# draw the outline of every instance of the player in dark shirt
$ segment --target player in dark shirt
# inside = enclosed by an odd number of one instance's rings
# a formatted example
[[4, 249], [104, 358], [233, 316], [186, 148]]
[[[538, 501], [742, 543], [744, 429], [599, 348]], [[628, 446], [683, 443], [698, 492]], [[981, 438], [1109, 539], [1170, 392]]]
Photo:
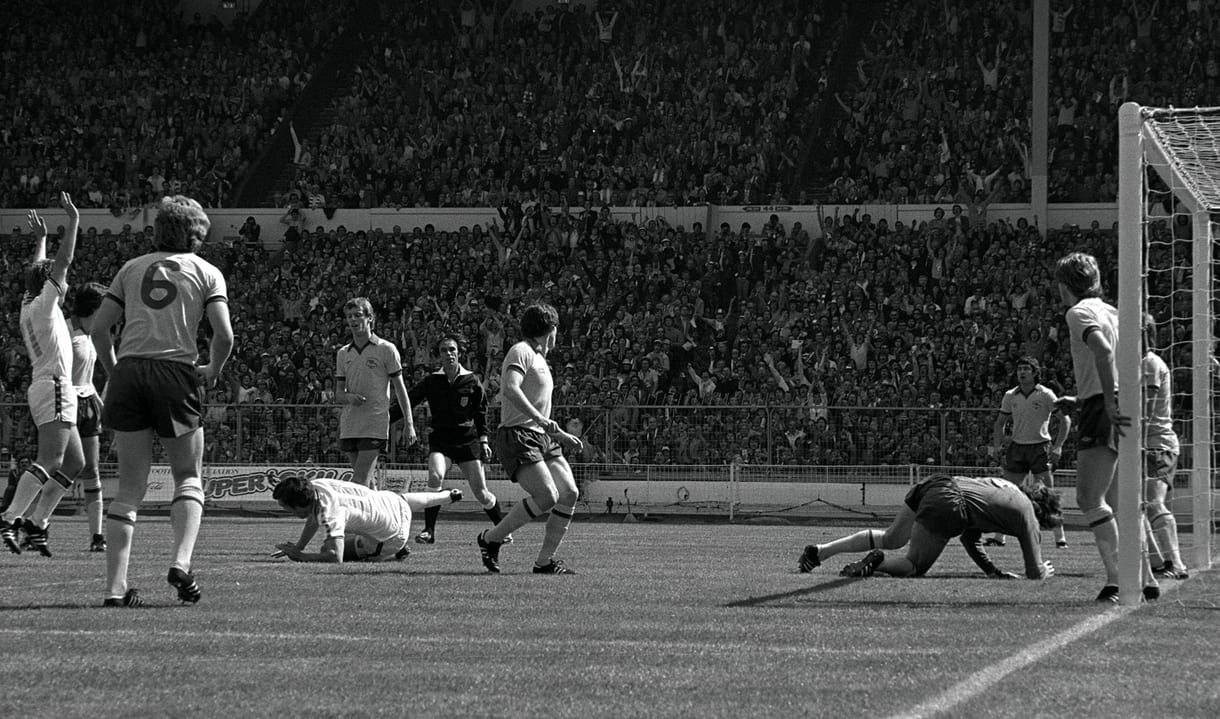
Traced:
[[[844, 567], [842, 576], [863, 577], [879, 572], [898, 577], [922, 576], [933, 565], [950, 539], [958, 536], [970, 557], [990, 578], [1017, 578], [1016, 574], [999, 570], [990, 560], [983, 548], [983, 533], [1001, 532], [1019, 539], [1025, 565], [1025, 576], [1030, 579], [1044, 579], [1054, 574], [1053, 564], [1042, 559], [1039, 543], [1039, 528], [1050, 529], [1062, 524], [1059, 495], [1041, 484], [1027, 489], [1000, 478], [934, 475], [916, 485], [909, 491], [897, 516], [887, 530], [864, 530], [822, 545], [808, 545], [798, 561], [800, 572], [809, 572], [830, 557], [843, 552], [870, 550], [865, 557]], [[882, 550], [898, 549], [907, 546], [906, 556], [887, 556]]]
[[[445, 476], [453, 464], [457, 463], [473, 494], [493, 523], [498, 523], [502, 517], [496, 497], [487, 488], [483, 463], [492, 459], [486, 425], [487, 403], [479, 378], [460, 364], [460, 338], [448, 334], [437, 343], [442, 366], [411, 388], [408, 393], [411, 406], [418, 407], [426, 402], [431, 412], [431, 429], [427, 462], [429, 491], [439, 491]], [[425, 528], [415, 539], [416, 543], [429, 544], [435, 543], [435, 527], [441, 506], [432, 506], [425, 510]], [[391, 424], [402, 414], [396, 406], [391, 413]]]

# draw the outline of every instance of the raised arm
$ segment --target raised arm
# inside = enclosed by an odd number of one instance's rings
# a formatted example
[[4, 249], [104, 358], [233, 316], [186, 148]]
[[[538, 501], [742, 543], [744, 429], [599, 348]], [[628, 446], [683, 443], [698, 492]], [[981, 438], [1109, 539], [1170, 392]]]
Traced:
[[[60, 192], [61, 203], [68, 218], [68, 224], [65, 234], [58, 247], [52, 266], [50, 278], [62, 287], [66, 281], [68, 269], [73, 261], [79, 226], [79, 211], [73, 203], [70, 195], [66, 192]], [[43, 246], [40, 251], [45, 255], [45, 225]]]

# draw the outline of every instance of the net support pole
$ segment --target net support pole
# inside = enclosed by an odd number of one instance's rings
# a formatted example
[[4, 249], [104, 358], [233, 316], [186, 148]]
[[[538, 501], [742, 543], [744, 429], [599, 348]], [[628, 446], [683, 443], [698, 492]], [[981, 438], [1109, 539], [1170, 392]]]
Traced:
[[1192, 302], [1192, 395], [1193, 399], [1192, 460], [1190, 479], [1194, 567], [1201, 571], [1212, 567], [1211, 545], [1213, 514], [1212, 459], [1214, 442], [1212, 408], [1212, 372], [1218, 370], [1213, 364], [1212, 346], [1215, 340], [1211, 335], [1214, 324], [1212, 297], [1214, 277], [1213, 252], [1214, 235], [1209, 211], [1195, 211], [1194, 216], [1192, 256], [1193, 271]]
[[1142, 400], [1140, 383], [1143, 276], [1144, 255], [1143, 248], [1142, 208], [1144, 187], [1141, 133], [1141, 106], [1129, 101], [1119, 109], [1118, 286], [1119, 335], [1116, 356], [1119, 407], [1132, 421], [1119, 443], [1115, 516], [1119, 532], [1118, 564], [1120, 604], [1135, 605], [1142, 599], [1141, 562], [1143, 554], [1143, 530], [1140, 507], [1143, 484], [1140, 427]]

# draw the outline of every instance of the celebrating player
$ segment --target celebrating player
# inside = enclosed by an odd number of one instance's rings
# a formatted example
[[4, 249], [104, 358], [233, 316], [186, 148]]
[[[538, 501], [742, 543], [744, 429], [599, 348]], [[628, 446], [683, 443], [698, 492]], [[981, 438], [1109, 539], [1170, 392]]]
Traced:
[[[202, 388], [214, 385], [232, 351], [234, 339], [229, 314], [226, 282], [220, 270], [196, 254], [208, 233], [211, 223], [198, 201], [181, 195], [163, 198], [154, 223], [154, 251], [126, 262], [116, 275], [92, 322], [91, 335], [98, 359], [108, 377], [102, 425], [113, 430], [118, 460], [119, 489], [106, 515], [107, 589], [104, 607], [139, 607], [143, 602], [137, 589], [126, 586], [137, 511], [144, 497], [152, 459], [154, 434], [168, 455], [174, 486], [170, 517], [173, 530], [173, 560], [166, 579], [183, 602], [197, 603], [202, 595], [192, 571], [193, 554], [204, 507], [202, 460], [204, 444]], [[197, 327], [206, 314], [212, 332], [206, 364], [198, 365]], [[124, 323], [117, 360], [111, 330], [121, 319]]]
[[[336, 358], [336, 401], [343, 405], [340, 417], [340, 441], [342, 450], [348, 454], [353, 468], [353, 482], [372, 487], [378, 456], [388, 443], [390, 421], [390, 393], [392, 389], [406, 417], [411, 416], [411, 407], [403, 377], [399, 351], [392, 342], [380, 338], [373, 331], [375, 317], [371, 302], [363, 296], [347, 300], [342, 309], [353, 341], [338, 350]], [[409, 446], [417, 440], [413, 422], [404, 422], [403, 440]]]
[[[1061, 415], [1053, 443], [1049, 431], [1050, 416], [1055, 412], [1056, 393], [1039, 383], [1041, 366], [1033, 357], [1026, 356], [1019, 359], [1016, 365], [1017, 385], [1005, 392], [994, 427], [993, 447], [1003, 454], [1003, 473], [1005, 478], [1017, 485], [1024, 485], [1029, 474], [1037, 482], [1047, 486], [1053, 486], [1052, 464], [1058, 460], [1072, 423], [1067, 415]], [[1067, 546], [1064, 530], [1061, 524], [1053, 530], [1057, 547], [1063, 548]], [[987, 539], [986, 544], [1004, 546], [1003, 535], [996, 535]], [[1006, 439], [1005, 430], [1010, 424], [1011, 432]]]
[[[440, 491], [444, 477], [454, 463], [458, 465], [474, 496], [493, 523], [497, 523], [503, 518], [496, 497], [487, 489], [483, 463], [492, 460], [486, 425], [486, 400], [481, 383], [474, 373], [463, 367], [459, 360], [461, 348], [459, 338], [449, 335], [442, 338], [437, 345], [442, 362], [440, 370], [428, 375], [408, 391], [411, 404], [415, 408], [426, 402], [432, 414], [427, 463], [429, 490]], [[436, 523], [440, 510], [439, 504], [425, 509], [425, 527], [414, 541], [424, 544], [434, 544]], [[399, 408], [395, 407], [391, 414], [391, 422]]]
[[78, 404], [77, 395], [71, 388], [73, 354], [71, 333], [61, 307], [67, 288], [67, 272], [73, 260], [79, 226], [79, 212], [68, 193], [61, 193], [60, 199], [68, 219], [68, 226], [53, 260], [46, 259], [47, 226], [44, 219], [33, 209], [28, 213], [27, 222], [34, 234], [34, 249], [31, 261], [25, 268], [25, 294], [20, 312], [20, 326], [32, 368], [32, 379], [27, 395], [38, 437], [37, 458], [21, 475], [11, 501], [0, 517], [0, 538], [11, 552], [19, 554], [21, 550], [17, 541], [15, 520], [23, 515], [40, 492], [43, 496], [35, 516], [24, 522], [28, 540], [42, 555], [50, 557], [47, 525], [51, 512], [67, 491], [84, 462], [76, 428]]
[[[293, 561], [336, 563], [348, 561], [364, 561], [375, 562], [406, 559], [410, 552], [408, 542], [413, 511], [461, 500], [461, 490], [402, 493], [373, 489], [350, 482], [338, 480], [291, 477], [276, 485], [272, 495], [283, 509], [307, 521], [296, 543], [287, 542], [277, 545], [278, 550]], [[321, 526], [325, 528], [326, 534], [320, 552], [312, 553], [303, 551]]]
[[[1059, 495], [1045, 486], [1020, 487], [1004, 479], [935, 475], [915, 485], [908, 493], [896, 517], [886, 530], [864, 530], [822, 545], [808, 545], [798, 560], [800, 572], [809, 572], [837, 553], [869, 550], [865, 557], [844, 567], [842, 576], [863, 577], [879, 572], [898, 577], [922, 576], [930, 569], [950, 539], [958, 535], [969, 556], [988, 577], [1005, 579], [1017, 578], [1016, 574], [998, 569], [986, 554], [981, 540], [984, 532], [1001, 532], [1018, 538], [1024, 559], [1026, 578], [1044, 579], [1054, 574], [1053, 564], [1042, 559], [1038, 538], [1039, 527], [1049, 529], [1062, 523]], [[907, 546], [905, 557], [887, 556], [882, 550], [898, 549]]]
[[575, 573], [554, 556], [568, 529], [574, 513], [578, 492], [571, 468], [563, 454], [563, 447], [578, 453], [583, 445], [580, 439], [566, 432], [551, 416], [553, 381], [545, 356], [556, 344], [559, 317], [555, 308], [547, 304], [534, 304], [525, 308], [520, 323], [523, 339], [510, 348], [502, 364], [501, 375], [502, 417], [496, 436], [496, 452], [509, 479], [519, 484], [530, 495], [515, 506], [496, 526], [480, 534], [477, 539], [483, 563], [488, 572], [499, 573], [499, 551], [511, 533], [536, 518], [550, 512], [543, 542], [533, 569], [537, 574], [570, 574]]

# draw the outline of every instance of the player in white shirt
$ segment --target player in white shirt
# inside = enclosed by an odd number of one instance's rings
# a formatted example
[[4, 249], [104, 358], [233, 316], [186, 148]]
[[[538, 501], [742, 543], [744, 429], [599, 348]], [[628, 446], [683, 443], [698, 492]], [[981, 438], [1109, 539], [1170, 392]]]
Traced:
[[[1052, 466], [1059, 459], [1072, 422], [1067, 415], [1061, 413], [1056, 434], [1053, 442], [1049, 430], [1051, 416], [1056, 413], [1055, 404], [1058, 400], [1056, 393], [1040, 383], [1040, 364], [1034, 357], [1026, 356], [1019, 359], [1016, 364], [1017, 385], [1004, 393], [993, 430], [993, 451], [1002, 455], [1002, 470], [1005, 479], [1019, 486], [1026, 486], [1026, 478], [1032, 476], [1033, 482], [1053, 487]], [[1057, 547], [1063, 548], [1067, 546], [1063, 528], [1060, 524], [1053, 531]], [[998, 534], [985, 541], [989, 545], [1004, 546], [1003, 535]]]
[[[100, 305], [106, 290], [105, 286], [95, 283], [88, 283], [76, 292], [71, 304], [72, 381], [77, 397], [77, 421], [75, 437], [71, 438], [62, 471], [65, 476], [82, 483], [86, 501], [85, 511], [91, 535], [90, 552], [105, 552], [106, 545], [102, 529], [102, 499], [99, 466], [102, 402], [93, 382], [96, 354], [89, 333], [93, 315]], [[27, 536], [32, 529], [42, 528], [44, 532], [62, 496], [44, 487], [38, 502], [26, 523]], [[72, 460], [78, 453], [78, 442], [82, 463], [79, 469]]]
[[[348, 561], [384, 561], [405, 559], [410, 554], [409, 539], [413, 511], [462, 500], [461, 490], [397, 493], [386, 490], [374, 490], [356, 483], [329, 479], [309, 479], [298, 476], [282, 480], [273, 491], [273, 496], [283, 509], [307, 521], [296, 543], [287, 542], [277, 545], [278, 550], [293, 561], [336, 563]], [[305, 548], [319, 530], [325, 532], [320, 552], [305, 552]]]
[[[38, 456], [20, 478], [11, 504], [0, 516], [0, 539], [11, 552], [20, 554], [14, 522], [27, 510], [41, 491], [53, 508], [72, 484], [72, 477], [83, 463], [76, 427], [77, 415], [77, 396], [72, 387], [72, 344], [70, 332], [61, 305], [67, 292], [67, 273], [73, 259], [79, 226], [79, 212], [66, 192], [59, 198], [68, 218], [68, 226], [53, 259], [46, 258], [46, 221], [33, 210], [28, 213], [27, 222], [34, 235], [34, 249], [31, 261], [25, 268], [26, 292], [20, 313], [20, 325], [32, 368], [32, 379], [27, 395], [38, 437]], [[44, 522], [26, 522], [29, 542], [45, 556], [50, 556], [46, 526]]]
[[[1116, 308], [1103, 300], [1100, 270], [1094, 256], [1074, 251], [1057, 261], [1053, 274], [1062, 300], [1067, 307], [1066, 316], [1077, 395], [1061, 397], [1058, 407], [1063, 411], [1080, 410], [1077, 422], [1077, 504], [1094, 536], [1106, 576], [1105, 583], [1096, 598], [1098, 602], [1118, 602], [1118, 527], [1107, 499], [1114, 479], [1118, 456], [1118, 440], [1132, 421], [1119, 409], [1115, 351], [1118, 339], [1118, 318]], [[1148, 569], [1145, 573], [1144, 596], [1148, 599], [1159, 598], [1159, 587]]]
[[1153, 316], [1145, 314], [1143, 324], [1145, 353], [1141, 365], [1141, 380], [1144, 387], [1143, 448], [1145, 470], [1144, 493], [1148, 537], [1149, 561], [1155, 567], [1154, 574], [1161, 578], [1184, 579], [1189, 577], [1180, 553], [1176, 517], [1166, 505], [1167, 496], [1172, 487], [1180, 450], [1179, 440], [1173, 428], [1171, 374], [1166, 364], [1153, 350], [1156, 340], [1156, 325]]

